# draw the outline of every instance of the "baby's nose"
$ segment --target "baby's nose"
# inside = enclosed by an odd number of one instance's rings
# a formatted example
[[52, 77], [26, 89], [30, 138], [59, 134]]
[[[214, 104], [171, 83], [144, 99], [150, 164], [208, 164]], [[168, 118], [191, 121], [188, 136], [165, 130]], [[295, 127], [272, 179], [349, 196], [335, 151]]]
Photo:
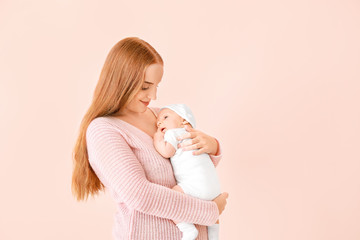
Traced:
[[162, 122], [157, 122], [157, 127], [159, 127], [161, 123]]

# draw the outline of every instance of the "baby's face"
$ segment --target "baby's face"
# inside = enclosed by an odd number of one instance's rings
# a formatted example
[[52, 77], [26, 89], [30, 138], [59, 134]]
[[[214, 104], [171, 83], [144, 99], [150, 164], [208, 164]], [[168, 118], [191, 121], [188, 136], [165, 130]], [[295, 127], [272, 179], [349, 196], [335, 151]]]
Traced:
[[160, 128], [161, 132], [166, 132], [167, 129], [170, 129], [183, 127], [183, 123], [184, 119], [182, 118], [177, 114], [173, 111], [167, 108], [165, 108], [161, 110], [158, 116], [157, 123], [157, 127]]

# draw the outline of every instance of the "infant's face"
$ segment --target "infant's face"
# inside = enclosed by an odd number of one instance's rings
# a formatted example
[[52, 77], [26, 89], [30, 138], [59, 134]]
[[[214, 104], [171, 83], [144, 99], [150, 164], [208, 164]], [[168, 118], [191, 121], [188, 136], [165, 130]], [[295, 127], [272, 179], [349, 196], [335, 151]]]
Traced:
[[183, 122], [184, 120], [177, 114], [173, 111], [169, 109], [166, 108], [161, 110], [158, 116], [157, 123], [157, 127], [160, 128], [161, 132], [166, 132], [167, 129], [170, 129], [183, 127]]

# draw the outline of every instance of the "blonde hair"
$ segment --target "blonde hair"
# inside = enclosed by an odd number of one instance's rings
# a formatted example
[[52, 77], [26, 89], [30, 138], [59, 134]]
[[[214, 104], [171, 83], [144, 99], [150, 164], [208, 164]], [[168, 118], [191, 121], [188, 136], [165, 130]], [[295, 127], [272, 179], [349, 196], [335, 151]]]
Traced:
[[72, 192], [78, 201], [87, 199], [89, 195], [95, 195], [105, 190], [105, 186], [101, 182], [89, 164], [86, 140], [86, 130], [92, 120], [98, 117], [113, 115], [128, 104], [140, 90], [144, 82], [145, 72], [148, 66], [155, 63], [163, 64], [162, 58], [152, 46], [143, 40], [136, 37], [129, 37], [121, 40], [113, 46], [107, 56], [94, 92], [92, 102], [81, 122], [78, 137], [72, 153], [73, 163], [72, 185], [71, 186]]

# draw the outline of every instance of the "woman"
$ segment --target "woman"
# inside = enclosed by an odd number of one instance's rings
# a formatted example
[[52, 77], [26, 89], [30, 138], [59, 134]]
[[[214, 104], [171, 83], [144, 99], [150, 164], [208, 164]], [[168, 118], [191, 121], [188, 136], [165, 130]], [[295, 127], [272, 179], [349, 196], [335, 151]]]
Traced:
[[[107, 57], [94, 93], [92, 104], [82, 120], [78, 139], [73, 152], [74, 166], [72, 181], [72, 191], [78, 200], [85, 200], [90, 195], [95, 195], [108, 188], [117, 204], [113, 233], [114, 239], [139, 239], [144, 240], [165, 239], [170, 240], [181, 239], [181, 233], [173, 221], [195, 223], [199, 231], [198, 239], [207, 239], [206, 225], [214, 224], [224, 209], [226, 204], [227, 193], [223, 193], [212, 201], [205, 201], [184, 194], [171, 189], [176, 183], [169, 160], [161, 156], [155, 149], [153, 145], [153, 137], [157, 129], [156, 124], [157, 114], [160, 108], [147, 108], [150, 101], [156, 99], [157, 87], [161, 80], [163, 73], [163, 60], [153, 47], [146, 42], [136, 37], [129, 37], [120, 41], [112, 48]], [[198, 149], [197, 154], [205, 152], [209, 153], [215, 167], [221, 158], [221, 151], [216, 139], [197, 130], [189, 129], [190, 133], [181, 138], [192, 138], [192, 145], [184, 146], [184, 150]]]

